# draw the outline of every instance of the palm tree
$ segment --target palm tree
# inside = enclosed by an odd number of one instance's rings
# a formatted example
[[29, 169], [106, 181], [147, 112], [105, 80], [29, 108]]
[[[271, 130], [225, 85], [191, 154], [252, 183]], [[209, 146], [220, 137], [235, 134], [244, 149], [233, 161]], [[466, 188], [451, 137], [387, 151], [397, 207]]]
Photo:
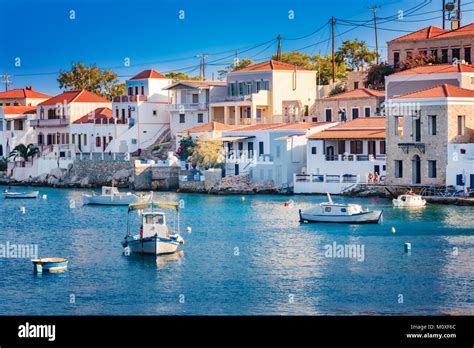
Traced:
[[24, 161], [28, 161], [29, 158], [40, 152], [39, 148], [35, 146], [32, 144], [25, 145], [23, 144], [19, 144], [11, 151], [8, 157], [9, 158], [13, 158], [14, 162], [18, 157], [24, 159]]

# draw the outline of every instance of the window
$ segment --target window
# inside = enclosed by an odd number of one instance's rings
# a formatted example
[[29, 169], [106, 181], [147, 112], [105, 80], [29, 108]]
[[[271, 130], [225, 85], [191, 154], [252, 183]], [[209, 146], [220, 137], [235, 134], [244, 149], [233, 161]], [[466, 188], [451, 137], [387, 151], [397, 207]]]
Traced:
[[128, 94], [129, 96], [133, 95], [133, 89], [130, 85], [130, 87], [128, 87]]
[[394, 61], [394, 65], [398, 65], [400, 61], [400, 53], [398, 52], [394, 52], [393, 61]]
[[458, 135], [462, 136], [465, 135], [465, 116], [458, 116]]
[[350, 141], [350, 146], [351, 154], [362, 154], [363, 152], [363, 142], [360, 140], [352, 140], [354, 141]]
[[452, 61], [456, 60], [454, 59], [460, 60], [460, 48], [453, 48], [452, 51]]
[[437, 120], [435, 115], [432, 115], [428, 116], [428, 123], [429, 135], [436, 135], [437, 133]]
[[328, 122], [332, 122], [332, 109], [326, 109], [325, 112], [325, 121]]
[[202, 123], [204, 122], [203, 119], [203, 115], [202, 113], [198, 113], [197, 121], [198, 123]]
[[380, 147], [380, 151], [378, 152], [382, 155], [385, 155], [386, 153], [386, 144], [385, 140], [381, 140], [383, 141], [380, 141], [379, 145]]
[[84, 142], [83, 140], [84, 146], [87, 146], [87, 134], [84, 134]]
[[409, 59], [412, 57], [412, 52], [411, 51], [407, 51], [406, 54], [406, 58]]
[[114, 110], [116, 111], [115, 114], [118, 119], [119, 116], [119, 109], [117, 108]]
[[157, 116], [157, 110], [153, 110], [153, 116]]
[[75, 134], [72, 134], [72, 144], [75, 144]]
[[199, 101], [199, 95], [197, 94], [192, 94], [192, 102], [193, 104], [197, 104]]
[[101, 145], [101, 137], [97, 136], [96, 139], [96, 147], [100, 147]]
[[341, 208], [341, 212], [344, 213], [348, 212], [347, 211], [347, 209], [345, 208]]
[[243, 142], [239, 142], [238, 145], [238, 150], [241, 151], [243, 150]]
[[331, 212], [331, 207], [325, 207], [325, 212]]
[[352, 111], [352, 119], [357, 119], [359, 116], [359, 108], [353, 108]]
[[365, 107], [364, 110], [364, 116], [366, 117], [370, 117], [371, 112], [371, 108], [369, 107]]
[[304, 105], [304, 116], [309, 116], [309, 107], [308, 105]]
[[248, 155], [249, 159], [251, 157], [253, 157], [254, 147], [254, 143], [252, 142], [248, 142]]
[[136, 95], [140, 94], [138, 92], [138, 86], [135, 86], [135, 95]]
[[402, 122], [403, 118], [402, 116], [395, 116], [395, 120], [394, 133], [395, 136], [403, 136], [403, 126]]
[[122, 112], [122, 118], [125, 119], [125, 110], [123, 107]]
[[179, 123], [185, 123], [185, 114], [179, 114]]
[[48, 112], [48, 119], [51, 119], [56, 118], [56, 109], [49, 109]]
[[430, 52], [433, 59], [436, 61], [438, 60], [438, 50], [436, 49], [431, 49], [431, 52]]
[[136, 143], [137, 145], [137, 139], [136, 138], [132, 138], [131, 140], [131, 144], [135, 145]]
[[317, 147], [313, 146], [312, 148], [311, 146], [311, 153], [312, 155], [316, 155], [317, 153]]
[[359, 88], [359, 83], [360, 82], [356, 81], [354, 83], [354, 90]]
[[448, 63], [448, 49], [441, 49], [441, 63]]
[[129, 107], [128, 110], [128, 118], [131, 118], [131, 107]]
[[280, 145], [279, 145], [277, 146], [276, 147], [276, 158], [280, 158]]
[[419, 118], [415, 118], [412, 122], [412, 136], [417, 142], [421, 141], [421, 119]]
[[428, 177], [431, 178], [436, 178], [437, 176], [436, 164], [436, 160], [428, 160]]
[[403, 176], [403, 161], [399, 160], [396, 160], [394, 161], [395, 165], [395, 177], [398, 178], [402, 178]]
[[144, 95], [145, 94], [144, 91], [144, 87], [145, 86], [141, 85], [141, 94]]
[[337, 149], [338, 147], [338, 154], [342, 155], [346, 152], [345, 147], [346, 149], [345, 142], [346, 144], [345, 140], [338, 140]]
[[264, 142], [260, 141], [259, 144], [259, 155], [263, 155], [264, 153]]
[[471, 47], [465, 47], [464, 50], [464, 61], [469, 64], [471, 64]]

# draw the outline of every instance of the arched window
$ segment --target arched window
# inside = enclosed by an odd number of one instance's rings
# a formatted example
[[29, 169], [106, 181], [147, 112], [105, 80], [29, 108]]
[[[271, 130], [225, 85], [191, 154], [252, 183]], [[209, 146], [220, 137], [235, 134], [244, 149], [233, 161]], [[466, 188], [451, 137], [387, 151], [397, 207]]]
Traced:
[[144, 91], [144, 87], [145, 86], [141, 85], [141, 94], [144, 95], [145, 94]]
[[133, 89], [130, 85], [130, 87], [128, 87], [128, 94], [129, 96], [133, 95]]

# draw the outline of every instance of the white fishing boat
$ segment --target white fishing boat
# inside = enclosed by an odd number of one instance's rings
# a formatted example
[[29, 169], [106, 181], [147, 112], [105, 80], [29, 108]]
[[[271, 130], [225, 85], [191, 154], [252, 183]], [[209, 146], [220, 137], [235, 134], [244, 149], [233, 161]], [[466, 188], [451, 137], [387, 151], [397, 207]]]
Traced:
[[[122, 242], [126, 252], [158, 255], [169, 254], [176, 252], [180, 246], [184, 244], [184, 240], [179, 233], [179, 221], [178, 204], [173, 202], [148, 202], [129, 205], [128, 212], [128, 229], [127, 234]], [[167, 224], [165, 212], [155, 210], [156, 208], [163, 209], [172, 209], [175, 213], [174, 230], [170, 231]], [[140, 227], [136, 234], [132, 233], [130, 213], [137, 211], [140, 217]]]
[[372, 210], [364, 209], [358, 204], [342, 204], [334, 203], [329, 193], [327, 192], [328, 202], [324, 202], [313, 208], [303, 211], [299, 209], [300, 222], [316, 222], [339, 223], [350, 223], [354, 224], [367, 223], [379, 223], [382, 219], [383, 210]]
[[411, 191], [405, 194], [401, 195], [399, 195], [395, 200], [395, 197], [392, 201], [394, 206], [397, 207], [422, 207], [426, 205], [426, 200], [421, 197], [423, 196], [418, 195]]
[[4, 191], [3, 193], [5, 198], [14, 199], [34, 199], [38, 197], [39, 193], [39, 191], [21, 192], [8, 191]]
[[119, 192], [116, 187], [103, 186], [101, 194], [94, 193], [90, 194], [83, 194], [83, 205], [128, 205], [145, 201], [151, 197], [149, 195], [139, 196], [130, 192]]

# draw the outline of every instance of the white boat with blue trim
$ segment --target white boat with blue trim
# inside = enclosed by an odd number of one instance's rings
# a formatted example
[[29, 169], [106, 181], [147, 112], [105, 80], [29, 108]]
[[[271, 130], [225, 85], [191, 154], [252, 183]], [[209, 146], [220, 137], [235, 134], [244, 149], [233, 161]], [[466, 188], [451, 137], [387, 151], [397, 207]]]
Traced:
[[22, 192], [8, 191], [4, 191], [3, 193], [5, 198], [12, 199], [35, 199], [38, 197], [39, 193], [39, 191]]
[[[125, 248], [125, 252], [159, 255], [175, 253], [184, 242], [179, 232], [179, 221], [178, 204], [173, 202], [158, 202], [139, 203], [129, 205], [128, 212], [129, 213], [127, 234], [122, 242], [122, 246]], [[135, 234], [131, 233], [130, 220], [130, 212], [137, 211], [140, 216], [141, 221], [139, 233]], [[156, 208], [175, 210], [174, 231], [169, 231], [167, 224], [165, 212], [153, 210]]]
[[328, 198], [328, 202], [324, 202], [313, 208], [304, 211], [299, 210], [300, 223], [301, 222], [347, 223], [354, 224], [371, 223], [378, 223], [382, 221], [383, 210], [372, 210], [364, 209], [358, 204], [334, 203], [329, 193], [327, 193]]
[[147, 201], [151, 195], [139, 196], [130, 192], [119, 192], [116, 187], [102, 186], [102, 194], [96, 194], [95, 192], [91, 194], [83, 194], [83, 205], [107, 205], [126, 206], [143, 201]]

